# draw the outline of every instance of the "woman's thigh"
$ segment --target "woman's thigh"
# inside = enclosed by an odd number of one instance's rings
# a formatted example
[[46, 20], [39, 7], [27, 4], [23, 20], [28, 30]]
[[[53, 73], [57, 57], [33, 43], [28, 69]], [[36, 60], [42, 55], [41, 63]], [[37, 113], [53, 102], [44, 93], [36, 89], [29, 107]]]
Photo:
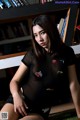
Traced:
[[[3, 113], [3, 112], [7, 112], [8, 114], [8, 120], [18, 120], [19, 116], [19, 114], [14, 112], [14, 108], [13, 104], [9, 103], [6, 103], [2, 108], [0, 112]], [[1, 116], [0, 115], [0, 117], [1, 117]]]
[[32, 114], [27, 116], [26, 116], [18, 120], [44, 120], [43, 117], [37, 114]]

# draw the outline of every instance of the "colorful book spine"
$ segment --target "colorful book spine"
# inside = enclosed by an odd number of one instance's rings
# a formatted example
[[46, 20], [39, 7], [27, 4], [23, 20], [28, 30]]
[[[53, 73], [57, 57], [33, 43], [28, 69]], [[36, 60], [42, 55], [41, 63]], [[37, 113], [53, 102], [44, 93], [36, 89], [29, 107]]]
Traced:
[[60, 32], [62, 39], [64, 35], [64, 32], [66, 24], [66, 18], [64, 18], [64, 22], [62, 27], [61, 34]]
[[18, 1], [21, 5], [22, 7], [24, 4], [24, 2], [22, 0], [18, 0]]
[[0, 1], [0, 8], [3, 9], [3, 4], [1, 0]]
[[80, 26], [79, 24], [76, 28], [79, 30], [80, 30]]
[[61, 18], [58, 26], [59, 33], [61, 34], [62, 27], [64, 22], [64, 18]]
[[18, 6], [16, 2], [14, 1], [16, 0], [11, 0], [16, 8]]
[[10, 2], [7, 0], [3, 0], [3, 1], [8, 8], [10, 8], [12, 6]]

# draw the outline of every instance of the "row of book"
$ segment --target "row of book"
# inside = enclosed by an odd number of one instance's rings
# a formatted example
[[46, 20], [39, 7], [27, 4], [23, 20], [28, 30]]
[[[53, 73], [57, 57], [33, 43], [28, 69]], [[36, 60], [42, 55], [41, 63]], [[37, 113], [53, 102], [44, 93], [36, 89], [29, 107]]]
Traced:
[[1, 24], [0, 27], [0, 40], [3, 40], [15, 38], [24, 36], [28, 36], [30, 33], [28, 23], [29, 22], [25, 21], [23, 22], [17, 22], [6, 24]]
[[49, 2], [56, 1], [54, 0], [40, 0], [40, 3], [45, 4], [43, 3]]
[[65, 42], [65, 40], [67, 29], [69, 19], [70, 11], [71, 10], [68, 10], [67, 15], [63, 18], [61, 18], [57, 26], [61, 37], [63, 42]]
[[15, 53], [22, 52], [26, 51], [30, 49], [32, 45], [31, 40], [27, 40], [27, 42], [25, 39], [25, 41], [13, 43], [7, 44], [2, 45], [4, 46], [0, 45], [0, 53], [3, 53], [0, 55], [6, 55]]
[[43, 4], [47, 2], [52, 2], [54, 0], [0, 0], [0, 8], [2, 9], [6, 7], [6, 8], [17, 7], [27, 5], [37, 4], [42, 3]]
[[[65, 42], [65, 36], [67, 35], [65, 35], [67, 31], [68, 18], [69, 16], [64, 17], [66, 18], [61, 18], [59, 24], [57, 26], [61, 37], [63, 42]], [[76, 44], [80, 44], [80, 25], [77, 25], [75, 30], [73, 42], [72, 44], [75, 45]]]
[[62, 39], [64, 35], [64, 32], [66, 24], [66, 16], [65, 18], [61, 18], [59, 24], [58, 25], [58, 29]]
[[36, 3], [34, 4], [39, 3], [39, 0], [0, 0], [0, 8], [2, 9], [6, 7], [7, 8], [13, 7], [17, 7], [25, 5], [33, 4]]

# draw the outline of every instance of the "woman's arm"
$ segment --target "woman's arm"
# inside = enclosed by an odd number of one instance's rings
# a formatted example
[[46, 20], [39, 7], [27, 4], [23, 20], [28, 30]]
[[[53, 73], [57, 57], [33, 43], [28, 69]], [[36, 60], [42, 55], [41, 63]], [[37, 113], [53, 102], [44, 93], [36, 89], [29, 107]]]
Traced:
[[72, 65], [68, 67], [69, 74], [70, 88], [71, 93], [72, 97], [76, 110], [78, 118], [80, 118], [80, 86], [78, 81], [76, 72], [75, 65]]
[[18, 93], [20, 92], [19, 84], [26, 72], [27, 72], [28, 68], [27, 65], [26, 67], [24, 63], [20, 63], [22, 64], [20, 65], [17, 71], [13, 77], [10, 83], [10, 91], [12, 95], [13, 96]]
[[18, 112], [24, 116], [24, 115], [28, 115], [27, 114], [25, 110], [27, 107], [27, 105], [26, 105], [22, 96], [21, 89], [19, 86], [19, 84], [26, 72], [27, 72], [28, 68], [24, 63], [21, 63], [21, 64], [17, 71], [13, 77], [10, 83], [10, 91], [13, 97], [14, 107], [14, 111], [17, 112]]

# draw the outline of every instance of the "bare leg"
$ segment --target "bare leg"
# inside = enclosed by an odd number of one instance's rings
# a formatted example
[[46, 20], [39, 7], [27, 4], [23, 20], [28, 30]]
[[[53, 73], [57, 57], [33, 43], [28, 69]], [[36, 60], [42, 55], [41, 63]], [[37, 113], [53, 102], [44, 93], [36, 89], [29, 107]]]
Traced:
[[14, 108], [13, 104], [9, 103], [6, 103], [3, 107], [0, 112], [8, 112], [8, 120], [18, 120], [19, 116], [19, 114], [14, 112]]
[[33, 115], [29, 115], [24, 117], [18, 120], [44, 120], [43, 117], [37, 114], [31, 114]]

